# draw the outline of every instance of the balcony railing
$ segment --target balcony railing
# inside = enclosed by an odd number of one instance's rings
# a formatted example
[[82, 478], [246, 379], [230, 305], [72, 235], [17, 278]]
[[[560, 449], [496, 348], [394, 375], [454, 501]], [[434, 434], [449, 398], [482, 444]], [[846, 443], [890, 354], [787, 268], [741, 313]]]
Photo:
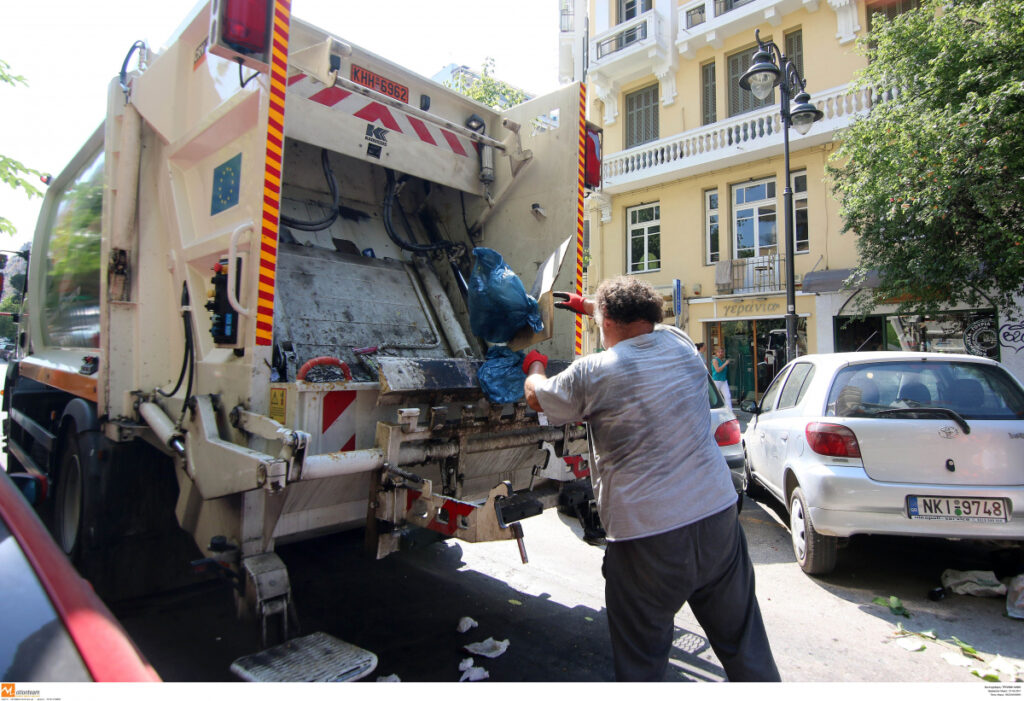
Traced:
[[722, 261], [717, 264], [716, 273], [716, 286], [719, 294], [742, 294], [775, 293], [784, 289], [783, 275], [785, 268], [785, 256], [774, 253], [771, 254], [748, 258], [742, 258]]
[[[778, 106], [770, 106], [756, 111], [747, 113], [613, 154], [606, 154], [603, 165], [603, 192], [610, 194], [669, 181], [723, 167], [781, 153], [782, 145], [781, 118]], [[870, 88], [856, 88], [847, 85], [812, 95], [813, 103], [824, 112], [824, 119], [816, 123], [809, 134], [802, 136], [791, 134], [796, 149], [831, 141], [835, 132], [847, 126], [856, 115], [866, 113], [872, 105], [892, 99], [892, 94], [881, 94]]]
[[648, 26], [646, 21], [631, 25], [618, 31], [614, 34], [597, 42], [596, 47], [597, 49], [596, 54], [598, 60], [623, 49], [640, 41], [647, 39], [648, 35]]
[[715, 16], [718, 17], [737, 8], [750, 3], [755, 0], [714, 0]]

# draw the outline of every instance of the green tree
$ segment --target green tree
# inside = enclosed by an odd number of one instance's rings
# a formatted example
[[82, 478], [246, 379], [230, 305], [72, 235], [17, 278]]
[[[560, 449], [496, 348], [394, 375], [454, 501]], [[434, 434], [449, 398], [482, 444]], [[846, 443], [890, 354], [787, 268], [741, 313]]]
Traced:
[[446, 81], [445, 85], [475, 100], [493, 108], [502, 110], [526, 101], [529, 96], [522, 90], [514, 87], [493, 77], [495, 62], [493, 58], [487, 57], [484, 62], [480, 75], [469, 75], [465, 72], [460, 72], [450, 81]]
[[[40, 191], [24, 179], [25, 175], [38, 177], [42, 175], [37, 171], [27, 167], [18, 161], [0, 154], [0, 181], [13, 188], [23, 190], [28, 197], [41, 196]], [[22, 76], [10, 74], [10, 65], [0, 58], [0, 82], [13, 86], [28, 84]], [[14, 225], [7, 219], [0, 214], [0, 232], [12, 235], [16, 232]]]
[[1024, 80], [1024, 0], [926, 0], [921, 7], [888, 21], [875, 14], [872, 33], [860, 42], [870, 61], [858, 82], [873, 89], [876, 97], [869, 115], [852, 123], [828, 169], [846, 231], [858, 235], [859, 277], [876, 268], [882, 280], [878, 288], [857, 298], [861, 314], [876, 304], [897, 299], [900, 312], [924, 313], [944, 304], [996, 305], [1014, 316], [1013, 296], [1024, 290]]
[[0, 338], [7, 339], [15, 339], [17, 331], [17, 327], [11, 315], [19, 313], [21, 304], [21, 300], [19, 295], [12, 294], [0, 301]]

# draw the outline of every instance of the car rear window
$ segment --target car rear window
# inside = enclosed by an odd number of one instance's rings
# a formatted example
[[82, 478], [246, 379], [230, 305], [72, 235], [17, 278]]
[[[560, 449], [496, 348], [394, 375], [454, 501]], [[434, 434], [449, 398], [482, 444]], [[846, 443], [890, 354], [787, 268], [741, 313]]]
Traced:
[[[944, 361], [929, 359], [910, 361], [865, 363], [848, 366], [837, 373], [829, 393], [826, 416], [871, 416], [890, 409], [904, 409], [922, 407], [951, 409], [967, 419], [1011, 420], [1024, 418], [1024, 393], [1005, 369], [1000, 366], [966, 361]], [[932, 414], [937, 420], [943, 417], [938, 414]]]

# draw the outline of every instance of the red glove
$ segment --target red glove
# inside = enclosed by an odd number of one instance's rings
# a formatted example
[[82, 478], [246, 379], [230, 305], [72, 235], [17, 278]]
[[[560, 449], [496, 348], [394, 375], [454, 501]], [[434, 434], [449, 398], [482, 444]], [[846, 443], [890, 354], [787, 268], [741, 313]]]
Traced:
[[524, 374], [529, 375], [529, 368], [533, 362], [541, 362], [546, 370], [548, 360], [547, 356], [534, 349], [529, 352], [524, 359], [522, 367]]
[[560, 309], [564, 309], [572, 311], [580, 315], [587, 315], [584, 306], [584, 297], [574, 293], [556, 291], [551, 295], [557, 300], [565, 300], [563, 301], [556, 301], [553, 306]]

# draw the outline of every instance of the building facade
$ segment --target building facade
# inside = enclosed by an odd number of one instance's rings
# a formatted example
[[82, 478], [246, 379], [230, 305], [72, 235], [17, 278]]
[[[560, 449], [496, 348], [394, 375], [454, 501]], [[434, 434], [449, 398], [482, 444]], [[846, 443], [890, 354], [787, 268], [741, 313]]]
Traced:
[[604, 128], [602, 189], [586, 199], [590, 254], [587, 277], [593, 287], [602, 279], [625, 273], [643, 277], [664, 292], [675, 322], [712, 355], [720, 345], [731, 359], [730, 383], [734, 399], [758, 398], [784, 362], [786, 297], [783, 193], [786, 187], [779, 91], [762, 103], [738, 84], [757, 48], [754, 31], [776, 43], [803, 75], [812, 101], [824, 115], [805, 136], [790, 129], [790, 185], [793, 195], [795, 292], [799, 353], [903, 348], [968, 352], [999, 358], [1024, 379], [1024, 341], [1013, 345], [1020, 328], [993, 309], [951, 309], [933, 318], [896, 316], [893, 308], [878, 308], [866, 319], [855, 319], [853, 296], [862, 293], [843, 284], [857, 262], [855, 236], [843, 233], [837, 204], [825, 179], [825, 167], [846, 125], [888, 96], [852, 85], [866, 59], [856, 48], [856, 38], [866, 32], [874, 12], [893, 15], [914, 6], [912, 0], [617, 0], [562, 0], [560, 78], [587, 81], [589, 119]]

